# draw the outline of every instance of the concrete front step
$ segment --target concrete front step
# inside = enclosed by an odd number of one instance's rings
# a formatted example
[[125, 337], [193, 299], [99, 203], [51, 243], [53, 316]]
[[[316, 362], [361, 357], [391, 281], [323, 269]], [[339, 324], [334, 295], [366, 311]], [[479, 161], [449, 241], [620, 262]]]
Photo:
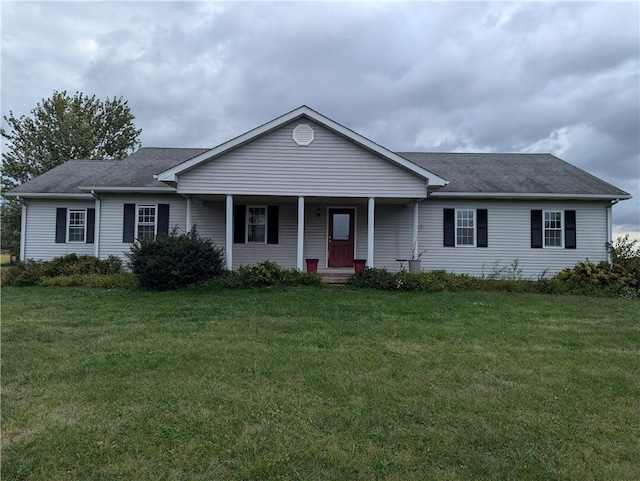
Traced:
[[333, 285], [337, 286], [346, 284], [348, 280], [353, 274], [349, 273], [319, 273], [318, 275], [320, 276], [324, 284]]

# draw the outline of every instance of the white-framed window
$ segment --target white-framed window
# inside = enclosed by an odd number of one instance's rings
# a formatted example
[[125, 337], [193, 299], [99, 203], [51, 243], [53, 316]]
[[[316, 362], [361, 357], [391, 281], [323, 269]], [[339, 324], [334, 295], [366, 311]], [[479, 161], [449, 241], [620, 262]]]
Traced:
[[74, 243], [84, 243], [86, 239], [86, 219], [87, 217], [85, 209], [68, 209], [67, 230], [67, 242]]
[[154, 239], [157, 231], [157, 205], [137, 205], [137, 226], [136, 230], [137, 234], [137, 239]]
[[456, 242], [456, 246], [468, 246], [472, 247], [475, 246], [475, 242], [476, 236], [475, 232], [476, 228], [476, 213], [475, 209], [456, 209], [456, 229], [455, 234]]
[[266, 206], [247, 206], [247, 243], [266, 243], [267, 211]]
[[544, 247], [556, 247], [563, 248], [563, 211], [543, 211], [543, 231]]

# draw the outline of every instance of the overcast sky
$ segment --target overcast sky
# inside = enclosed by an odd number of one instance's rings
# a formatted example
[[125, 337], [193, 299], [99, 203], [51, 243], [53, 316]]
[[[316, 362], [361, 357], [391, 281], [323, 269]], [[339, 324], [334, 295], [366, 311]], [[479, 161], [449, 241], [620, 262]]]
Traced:
[[1, 113], [27, 114], [54, 90], [127, 100], [142, 132], [142, 146], [212, 147], [304, 104], [393, 151], [550, 152], [633, 194], [634, 198], [614, 207], [614, 231], [640, 237], [640, 7], [638, 2], [491, 2], [283, 3], [153, 2], [1, 2]]

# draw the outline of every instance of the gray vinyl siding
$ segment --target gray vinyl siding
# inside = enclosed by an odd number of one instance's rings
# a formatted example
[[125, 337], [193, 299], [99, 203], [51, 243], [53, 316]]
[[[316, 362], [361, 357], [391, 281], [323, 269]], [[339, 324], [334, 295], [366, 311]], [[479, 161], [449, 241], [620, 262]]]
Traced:
[[[443, 269], [450, 272], [470, 274], [476, 276], [491, 276], [497, 269], [509, 268], [516, 260], [524, 278], [536, 278], [546, 271], [548, 276], [588, 258], [592, 262], [606, 261], [606, 252], [605, 245], [608, 233], [606, 212], [608, 203], [598, 202], [504, 201], [480, 201], [466, 200], [448, 201], [431, 199], [421, 204], [419, 228], [420, 247], [428, 249], [422, 257], [422, 269]], [[553, 248], [531, 249], [530, 218], [530, 211], [535, 209], [565, 211], [563, 210], [576, 210], [576, 249]], [[469, 247], [443, 247], [443, 208], [488, 209], [488, 248]]]
[[[305, 120], [287, 124], [270, 133], [179, 176], [178, 181], [178, 192], [186, 194], [279, 195], [288, 196], [383, 197], [401, 197], [424, 198], [426, 194], [426, 180], [392, 163], [313, 122]], [[298, 146], [292, 139], [292, 132], [299, 122], [311, 125], [315, 132], [315, 139], [309, 146]]]
[[[233, 270], [238, 269], [240, 265], [247, 264], [254, 264], [266, 260], [272, 261], [285, 268], [295, 268], [297, 257], [297, 204], [288, 203], [279, 205], [279, 224], [278, 244], [256, 243], [233, 243]], [[278, 205], [278, 204], [267, 202], [255, 202], [251, 205]]]
[[[499, 269], [509, 268], [516, 259], [524, 277], [536, 278], [548, 269], [548, 276], [586, 259], [595, 262], [606, 260], [605, 245], [608, 233], [606, 202], [586, 202], [447, 200], [429, 198], [421, 203], [419, 209], [419, 251], [427, 250], [421, 257], [423, 270], [443, 269], [449, 272], [470, 274], [476, 276], [489, 276]], [[56, 208], [95, 208], [93, 201], [28, 200], [28, 207], [25, 258], [48, 260], [69, 253], [93, 255], [95, 244], [73, 243], [55, 244]], [[177, 195], [114, 195], [102, 197], [100, 218], [99, 251], [100, 259], [113, 254], [124, 259], [132, 244], [122, 243], [123, 207], [125, 203], [148, 204], [170, 203], [170, 229], [176, 226], [183, 232], [186, 228], [186, 199]], [[388, 204], [375, 202], [375, 267], [396, 271], [399, 267], [398, 259], [409, 259], [412, 248], [412, 205]], [[233, 244], [233, 269], [243, 264], [255, 264], [264, 260], [271, 260], [286, 268], [295, 268], [297, 257], [297, 202], [265, 197], [254, 205], [279, 205], [279, 244]], [[367, 259], [367, 206], [361, 199], [354, 204], [342, 202], [321, 202], [308, 199], [305, 203], [305, 230], [303, 258], [318, 258], [321, 271], [327, 268], [328, 207], [351, 207], [355, 209], [355, 258]], [[530, 213], [531, 209], [550, 210], [576, 210], [576, 249], [553, 248], [531, 249], [530, 244]], [[443, 247], [443, 212], [444, 208], [488, 209], [488, 247]], [[201, 235], [212, 239], [218, 247], [225, 248], [225, 201], [205, 202], [194, 200], [192, 207], [192, 220]]]
[[94, 255], [94, 244], [82, 243], [55, 243], [56, 219], [56, 208], [79, 209], [95, 208], [94, 201], [52, 200], [44, 200], [28, 199], [27, 206], [26, 245], [24, 249], [24, 259], [48, 260], [71, 253], [75, 253], [79, 255]]
[[225, 248], [225, 202], [211, 202], [201, 203], [197, 201], [192, 201], [192, 221], [199, 235], [211, 239], [218, 248]]
[[123, 242], [123, 207], [125, 203], [141, 204], [148, 205], [169, 204], [169, 230], [177, 227], [183, 232], [186, 227], [186, 199], [176, 195], [106, 195], [102, 197], [100, 220], [100, 239], [99, 258], [105, 258], [112, 254], [126, 261], [125, 253], [129, 252], [131, 244]]
[[[396, 259], [410, 259], [412, 248], [412, 238], [413, 206], [395, 205], [377, 205], [375, 211], [375, 225], [376, 229], [374, 241], [374, 266], [378, 268], [385, 268], [391, 271], [399, 270], [400, 264]], [[406, 261], [403, 268], [408, 269]]]

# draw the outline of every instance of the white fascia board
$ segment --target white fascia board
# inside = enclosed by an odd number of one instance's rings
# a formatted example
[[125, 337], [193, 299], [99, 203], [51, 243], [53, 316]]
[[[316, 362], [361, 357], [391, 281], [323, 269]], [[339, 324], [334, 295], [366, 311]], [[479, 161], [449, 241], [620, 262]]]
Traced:
[[81, 191], [88, 192], [96, 191], [94, 192], [117, 193], [141, 193], [145, 194], [154, 193], [175, 193], [177, 189], [169, 187], [111, 187], [89, 186], [80, 186], [77, 188]]
[[452, 198], [491, 199], [530, 199], [541, 200], [545, 199], [564, 200], [626, 200], [632, 198], [631, 194], [624, 195], [602, 194], [591, 194], [537, 193], [507, 193], [475, 192], [471, 193], [459, 192], [444, 192], [436, 191], [429, 196], [435, 198]]
[[54, 199], [78, 199], [82, 200], [89, 199], [93, 199], [92, 194], [78, 193], [7, 193], [6, 196], [19, 198]]
[[204, 161], [228, 151], [300, 117], [305, 116], [364, 147], [382, 156], [412, 172], [428, 180], [430, 186], [443, 186], [449, 184], [446, 180], [422, 168], [402, 157], [322, 115], [306, 106], [302, 106], [292, 111], [243, 134], [168, 170], [159, 173], [155, 178], [163, 182], [176, 182], [178, 175], [195, 167]]

